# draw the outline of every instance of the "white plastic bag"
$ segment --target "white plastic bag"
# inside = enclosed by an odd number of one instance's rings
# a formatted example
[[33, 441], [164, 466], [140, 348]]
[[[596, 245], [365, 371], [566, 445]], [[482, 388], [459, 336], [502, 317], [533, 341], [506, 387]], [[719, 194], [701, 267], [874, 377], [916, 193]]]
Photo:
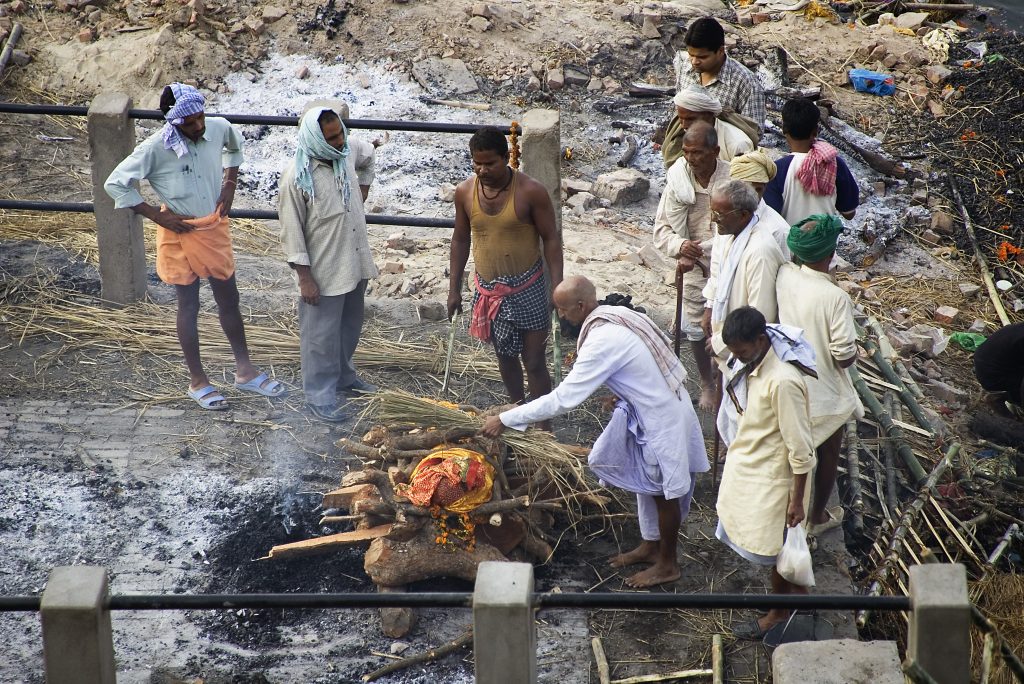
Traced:
[[783, 547], [777, 558], [777, 570], [780, 576], [793, 584], [804, 587], [811, 587], [815, 585], [810, 551], [806, 539], [806, 534], [802, 525], [798, 523], [795, 527], [787, 528]]

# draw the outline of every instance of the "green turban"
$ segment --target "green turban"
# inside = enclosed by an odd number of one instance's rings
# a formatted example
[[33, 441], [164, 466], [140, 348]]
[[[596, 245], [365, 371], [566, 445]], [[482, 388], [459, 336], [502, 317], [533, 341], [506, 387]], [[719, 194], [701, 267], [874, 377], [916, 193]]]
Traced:
[[[835, 251], [839, 235], [842, 231], [844, 226], [840, 217], [836, 215], [815, 214], [799, 222], [791, 228], [787, 238], [787, 244], [791, 252], [801, 263], [814, 263], [825, 259]], [[815, 224], [813, 228], [805, 228], [805, 224]]]

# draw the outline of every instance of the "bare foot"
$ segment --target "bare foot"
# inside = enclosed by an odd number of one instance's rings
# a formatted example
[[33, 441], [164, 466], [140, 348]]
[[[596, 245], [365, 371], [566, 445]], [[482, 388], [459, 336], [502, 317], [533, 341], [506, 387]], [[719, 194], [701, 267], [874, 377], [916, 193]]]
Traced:
[[698, 405], [701, 410], [708, 412], [715, 412], [717, 408], [714, 401], [715, 397], [714, 389], [705, 387], [703, 388], [700, 396]]
[[664, 564], [659, 562], [651, 567], [637, 573], [625, 579], [625, 583], [634, 588], [644, 588], [675, 581], [681, 576], [680, 570], [678, 565], [674, 563], [670, 564]]
[[632, 551], [614, 556], [609, 561], [610, 567], [623, 567], [640, 563], [656, 563], [658, 554], [658, 543], [645, 541]]

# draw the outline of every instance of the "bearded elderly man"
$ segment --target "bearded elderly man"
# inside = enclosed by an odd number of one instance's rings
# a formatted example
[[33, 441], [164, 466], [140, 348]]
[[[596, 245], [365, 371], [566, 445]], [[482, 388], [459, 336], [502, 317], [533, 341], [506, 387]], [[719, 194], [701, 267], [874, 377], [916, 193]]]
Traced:
[[365, 141], [349, 140], [348, 130], [336, 112], [326, 107], [314, 107], [305, 113], [300, 122], [295, 160], [282, 172], [278, 202], [282, 243], [286, 260], [294, 272], [299, 289], [300, 352], [304, 395], [310, 411], [321, 420], [337, 423], [347, 419], [346, 409], [337, 402], [337, 391], [350, 396], [376, 391], [376, 387], [360, 379], [352, 362], [364, 322], [364, 297], [368, 279], [378, 275], [368, 240], [363, 202], [373, 178], [374, 147]]
[[[715, 392], [711, 360], [705, 348], [705, 333], [701, 325], [705, 301], [702, 292], [707, 282], [707, 272], [704, 265], [711, 258], [715, 229], [712, 219], [710, 193], [712, 186], [728, 179], [730, 164], [718, 158], [718, 139], [714, 128], [706, 122], [697, 122], [684, 134], [682, 147], [683, 159], [670, 168], [666, 176], [666, 183], [655, 218], [653, 241], [656, 248], [676, 261], [681, 280], [683, 306], [680, 320], [675, 323], [690, 342], [701, 380], [702, 390], [699, 403], [704, 410], [713, 410], [715, 406]], [[701, 264], [701, 269], [695, 270], [694, 264]]]
[[817, 377], [806, 379], [809, 400], [812, 436], [816, 449], [817, 465], [813, 482], [813, 493], [808, 518], [808, 534], [815, 537], [840, 525], [843, 519], [843, 507], [826, 509], [836, 478], [845, 425], [850, 419], [863, 417], [864, 411], [847, 369], [855, 363], [857, 355], [856, 334], [852, 302], [848, 294], [834, 283], [829, 273], [829, 266], [835, 254], [838, 237], [844, 228], [839, 216], [813, 215], [791, 228], [788, 240], [796, 264], [786, 264], [779, 270], [776, 286], [780, 323], [803, 329], [815, 352]]
[[[286, 387], [258, 370], [251, 364], [240, 310], [228, 216], [233, 201], [242, 154], [242, 136], [225, 118], [205, 117], [205, 98], [194, 87], [174, 82], [161, 91], [160, 106], [166, 121], [161, 130], [140, 143], [129, 157], [122, 161], [105, 181], [104, 190], [115, 200], [115, 209], [128, 208], [157, 224], [156, 271], [162, 281], [175, 286], [177, 298], [177, 333], [190, 377], [187, 395], [206, 410], [223, 410], [229, 407], [224, 397], [212, 384], [201, 362], [198, 330], [199, 278], [208, 278], [218, 308], [219, 320], [235, 356], [235, 388], [269, 397], [282, 396]], [[163, 203], [159, 208], [146, 202], [136, 187], [145, 178]]]
[[744, 128], [722, 118], [722, 104], [713, 96], [694, 87], [679, 91], [674, 97], [675, 113], [667, 125], [664, 142], [661, 151], [666, 168], [670, 168], [681, 156], [681, 140], [686, 131], [696, 122], [705, 122], [713, 126], [718, 136], [719, 156], [723, 161], [730, 161], [735, 157], [753, 150], [760, 138], [758, 129], [749, 122], [734, 117], [733, 121], [743, 124]]
[[614, 568], [649, 562], [652, 566], [625, 579], [632, 587], [647, 587], [674, 581], [681, 575], [676, 553], [679, 526], [689, 511], [696, 473], [709, 470], [702, 432], [685, 387], [686, 373], [667, 338], [648, 317], [625, 307], [598, 305], [594, 285], [584, 277], [570, 276], [555, 289], [553, 297], [559, 315], [574, 324], [582, 324], [577, 346], [577, 358], [569, 375], [550, 394], [487, 419], [481, 432], [488, 437], [498, 437], [507, 427], [523, 431], [530, 423], [546, 420], [575, 408], [605, 383], [619, 399], [611, 419], [592, 449], [587, 463], [603, 483], [617, 486], [636, 494], [642, 541], [635, 550], [612, 557], [610, 563]]
[[762, 147], [751, 152], [735, 157], [730, 163], [730, 178], [734, 180], [746, 181], [752, 186], [759, 198], [757, 213], [760, 223], [769, 229], [780, 249], [786, 262], [790, 261], [791, 256], [787, 242], [791, 226], [781, 215], [763, 200], [767, 184], [776, 176], [777, 166]]

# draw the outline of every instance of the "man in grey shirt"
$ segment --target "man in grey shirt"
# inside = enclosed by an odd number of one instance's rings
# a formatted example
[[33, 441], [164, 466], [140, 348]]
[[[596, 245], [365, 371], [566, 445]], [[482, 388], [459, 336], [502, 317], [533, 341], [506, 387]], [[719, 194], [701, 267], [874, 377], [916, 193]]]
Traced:
[[377, 388], [358, 377], [352, 361], [363, 325], [365, 292], [368, 279], [377, 275], [368, 241], [363, 203], [373, 178], [373, 145], [349, 139], [346, 128], [337, 113], [326, 107], [313, 107], [301, 119], [295, 160], [282, 172], [278, 202], [282, 244], [287, 262], [295, 273], [300, 292], [298, 307], [303, 388], [310, 411], [323, 420], [336, 423], [346, 421], [347, 413], [336, 397], [338, 390], [348, 395], [375, 392]]

